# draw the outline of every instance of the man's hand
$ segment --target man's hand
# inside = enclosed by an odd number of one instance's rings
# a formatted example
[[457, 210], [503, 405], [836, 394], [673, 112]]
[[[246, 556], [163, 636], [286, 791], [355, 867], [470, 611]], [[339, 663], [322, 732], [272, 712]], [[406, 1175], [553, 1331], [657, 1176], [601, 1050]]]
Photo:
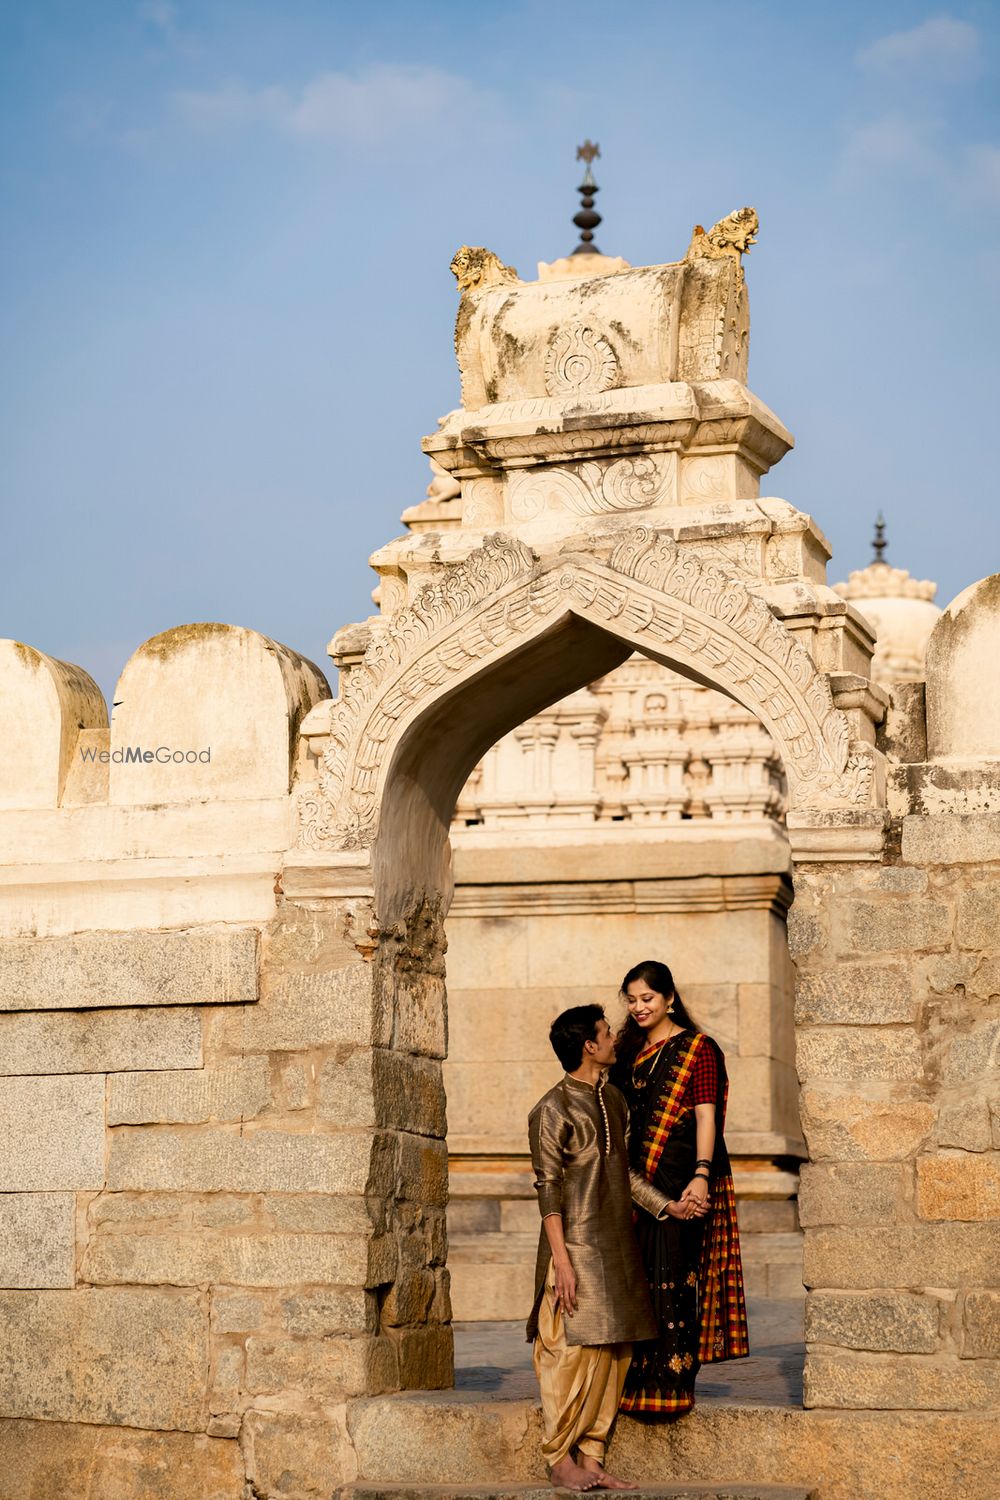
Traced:
[[569, 1318], [576, 1312], [576, 1277], [568, 1255], [553, 1262], [556, 1307], [561, 1306]]

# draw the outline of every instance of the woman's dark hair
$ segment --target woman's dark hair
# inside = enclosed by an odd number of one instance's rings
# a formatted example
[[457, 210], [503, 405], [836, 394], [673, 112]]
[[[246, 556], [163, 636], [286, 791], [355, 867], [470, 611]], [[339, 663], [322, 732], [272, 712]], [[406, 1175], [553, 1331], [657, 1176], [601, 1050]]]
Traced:
[[[637, 981], [642, 981], [651, 990], [668, 998], [673, 995], [671, 1018], [681, 1028], [697, 1030], [695, 1023], [687, 1011], [677, 990], [669, 967], [660, 961], [646, 960], [632, 967], [623, 978], [620, 989], [621, 998], [627, 998], [628, 986]], [[618, 1064], [630, 1064], [645, 1044], [645, 1033], [629, 1014], [616, 1037], [616, 1051]]]
[[559, 1061], [566, 1072], [574, 1072], [582, 1065], [585, 1042], [596, 1040], [596, 1029], [599, 1021], [606, 1019], [603, 1007], [595, 1003], [569, 1009], [561, 1013], [552, 1024], [549, 1035], [549, 1039]]

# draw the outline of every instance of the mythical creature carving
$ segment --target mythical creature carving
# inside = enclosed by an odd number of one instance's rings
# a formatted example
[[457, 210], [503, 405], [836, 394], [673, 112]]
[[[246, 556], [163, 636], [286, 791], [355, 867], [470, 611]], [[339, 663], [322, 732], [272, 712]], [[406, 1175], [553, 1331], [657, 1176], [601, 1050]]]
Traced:
[[643, 528], [598, 543], [598, 555], [563, 557], [544, 570], [524, 544], [498, 533], [392, 617], [345, 680], [341, 697], [331, 711], [328, 745], [322, 756], [319, 781], [304, 788], [300, 799], [301, 842], [307, 847], [352, 849], [373, 842], [383, 773], [399, 724], [458, 673], [511, 646], [539, 621], [556, 616], [568, 594], [590, 619], [633, 640], [644, 636], [653, 652], [660, 650], [758, 708], [778, 740], [799, 806], [871, 802], [874, 758], [850, 741], [846, 717], [834, 706], [827, 677], [817, 671], [807, 652], [744, 584], [678, 548], [668, 536]]
[[759, 228], [758, 215], [752, 207], [745, 206], [719, 221], [707, 232], [700, 224], [694, 227], [690, 244], [685, 257], [688, 261], [699, 258], [721, 259], [729, 257], [739, 261], [742, 254], [747, 253], [755, 242]]
[[503, 264], [496, 254], [484, 247], [462, 246], [455, 254], [450, 264], [450, 269], [456, 278], [459, 290], [463, 292], [483, 289], [488, 286], [507, 283], [516, 284], [521, 280], [514, 268]]
[[608, 341], [592, 328], [580, 324], [557, 330], [550, 343], [545, 360], [545, 386], [550, 396], [577, 394], [601, 394], [616, 384], [619, 376], [619, 363], [615, 352]]

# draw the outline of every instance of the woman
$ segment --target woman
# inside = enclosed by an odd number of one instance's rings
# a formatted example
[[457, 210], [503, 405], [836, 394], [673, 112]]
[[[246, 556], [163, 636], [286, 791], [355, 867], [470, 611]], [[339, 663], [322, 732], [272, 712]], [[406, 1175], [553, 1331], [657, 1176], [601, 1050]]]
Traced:
[[648, 960], [629, 970], [621, 985], [629, 1016], [616, 1040], [617, 1062], [611, 1077], [629, 1101], [631, 1164], [673, 1200], [669, 1218], [660, 1221], [638, 1209], [636, 1227], [659, 1330], [658, 1340], [635, 1344], [620, 1409], [639, 1416], [675, 1419], [694, 1405], [694, 1384], [701, 1363], [748, 1356], [749, 1347], [733, 1183], [723, 1133], [728, 1085], [723, 1055], [714, 1040], [697, 1030], [676, 991], [668, 966]]

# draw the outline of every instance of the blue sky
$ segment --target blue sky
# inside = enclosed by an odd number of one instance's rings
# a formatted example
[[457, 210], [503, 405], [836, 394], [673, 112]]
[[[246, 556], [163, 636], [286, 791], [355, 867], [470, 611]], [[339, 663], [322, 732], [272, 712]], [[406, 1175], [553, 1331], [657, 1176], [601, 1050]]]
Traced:
[[0, 349], [0, 501], [4, 514], [0, 631], [89, 669], [109, 694], [127, 657], [144, 638], [176, 624], [211, 618], [254, 627], [328, 665], [324, 647], [337, 626], [370, 613], [368, 553], [400, 531], [399, 511], [421, 498], [429, 475], [418, 441], [458, 399], [451, 335], [457, 294], [447, 264], [460, 242], [487, 244], [523, 274], [573, 248], [577, 143], [588, 135], [601, 143], [598, 245], [639, 265], [680, 258], [695, 220], [708, 224], [746, 202], [760, 211], [761, 237], [748, 263], [752, 319], [750, 384], [794, 432], [798, 444], [764, 486], [815, 515], [834, 546], [831, 581], [867, 562], [874, 512], [886, 512], [892, 561], [940, 582], [939, 603], [1000, 565], [994, 452], [1000, 263], [1000, 9], [995, 5], [732, 3], [422, 4], [236, 0], [4, 0], [0, 8]]

